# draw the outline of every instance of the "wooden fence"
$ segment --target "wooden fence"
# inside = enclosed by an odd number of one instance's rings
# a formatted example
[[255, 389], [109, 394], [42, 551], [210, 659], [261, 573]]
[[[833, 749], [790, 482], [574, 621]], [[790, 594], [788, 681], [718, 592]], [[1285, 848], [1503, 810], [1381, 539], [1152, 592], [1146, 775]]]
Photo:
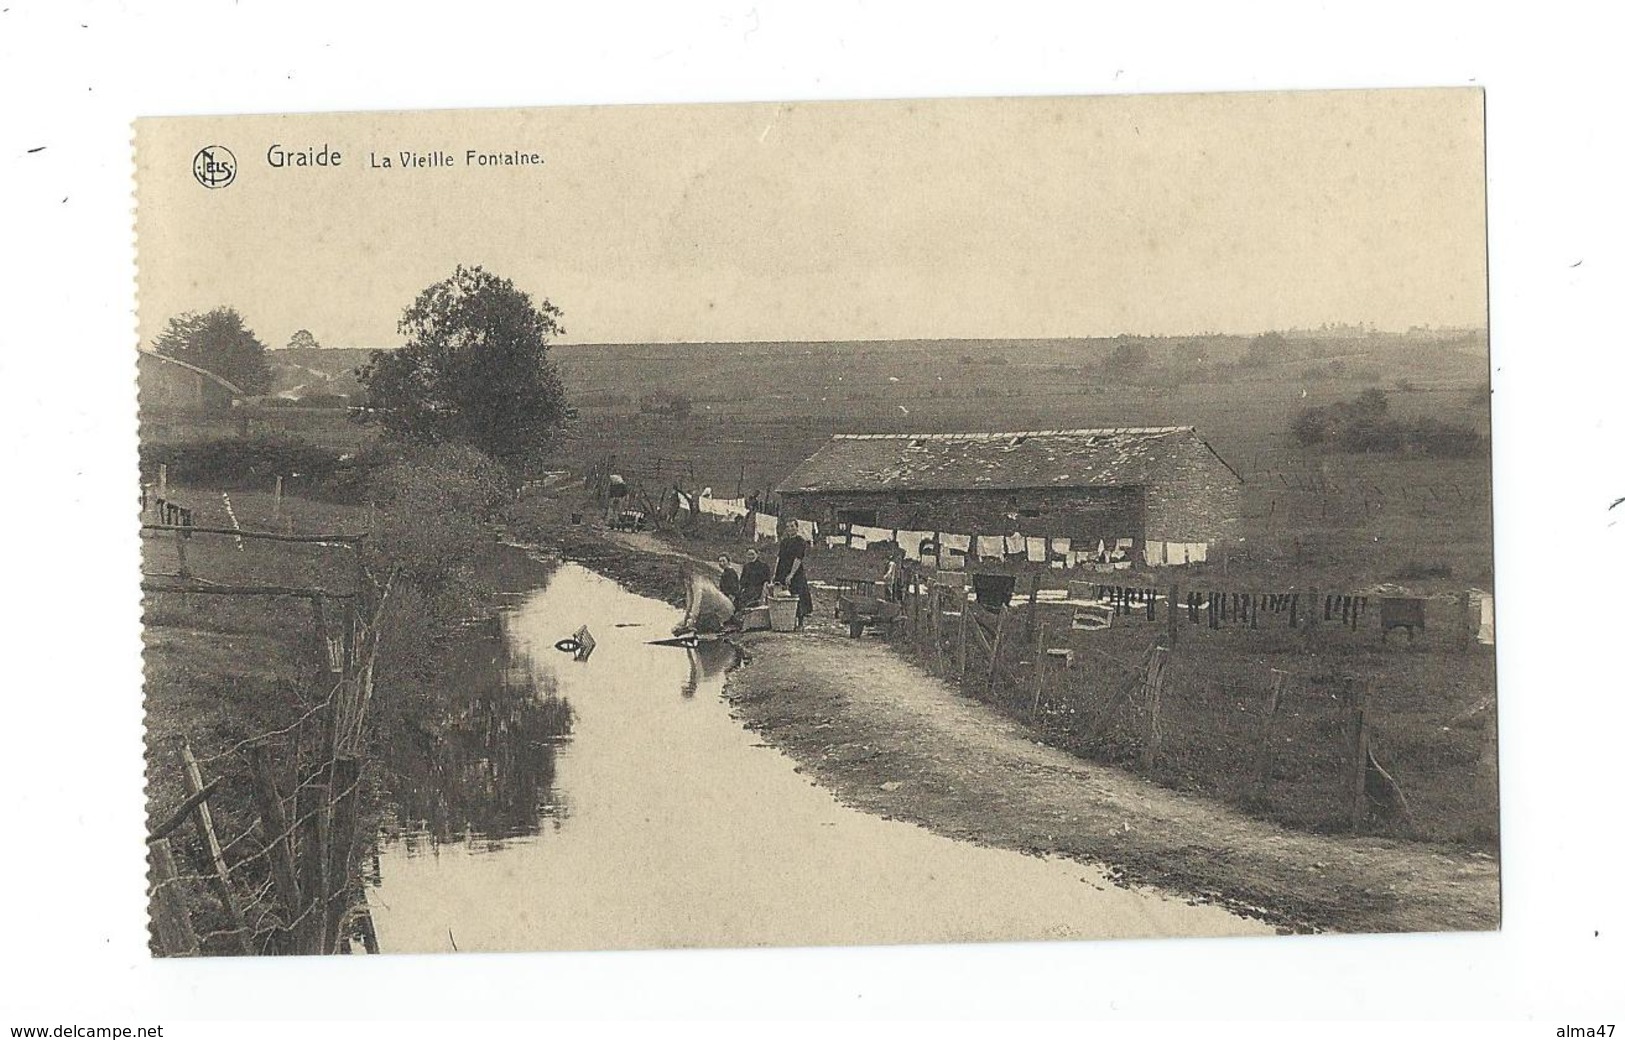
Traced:
[[[1377, 757], [1380, 746], [1374, 726], [1370, 677], [1355, 674], [1309, 675], [1261, 665], [1255, 680], [1241, 689], [1208, 677], [1200, 650], [1181, 655], [1178, 634], [1192, 614], [1176, 589], [1144, 590], [1164, 607], [1149, 611], [1138, 654], [1123, 654], [1121, 637], [1113, 641], [1116, 651], [1102, 649], [1064, 620], [1072, 607], [1040, 600], [1036, 581], [1002, 610], [980, 607], [965, 585], [940, 582], [911, 582], [903, 597], [901, 622], [892, 632], [922, 665], [967, 693], [1023, 718], [1061, 746], [1150, 775], [1180, 782], [1198, 757], [1226, 780], [1230, 801], [1264, 807], [1278, 795], [1341, 807], [1312, 823], [1361, 833], [1375, 821], [1400, 834], [1414, 828], [1415, 819], [1400, 780]], [[1258, 614], [1279, 606], [1266, 595], [1224, 600], [1226, 623], [1253, 624]], [[1141, 596], [1115, 586], [1105, 600], [1111, 610], [1129, 610]], [[1205, 594], [1199, 615], [1206, 620], [1208, 601], [1217, 605], [1220, 596]], [[1316, 593], [1318, 623], [1326, 624], [1323, 595]], [[1298, 623], [1310, 623], [1305, 609]]]
[[[170, 746], [149, 749], [149, 771], [172, 768], [186, 797], [166, 810], [154, 806], [149, 837], [149, 898], [153, 952], [169, 957], [211, 953], [264, 954], [320, 954], [378, 949], [360, 881], [360, 857], [372, 844], [363, 827], [367, 719], [382, 624], [396, 575], [375, 582], [362, 560], [366, 535], [334, 534], [302, 536], [163, 523], [143, 525], [152, 536], [173, 538], [180, 562], [179, 574], [148, 574], [141, 585], [150, 602], [163, 597], [222, 596], [291, 599], [308, 603], [316, 660], [299, 711], [278, 725], [201, 756], [184, 736]], [[222, 583], [193, 574], [184, 548], [192, 539], [207, 537], [344, 548], [353, 555], [355, 586], [349, 589]]]

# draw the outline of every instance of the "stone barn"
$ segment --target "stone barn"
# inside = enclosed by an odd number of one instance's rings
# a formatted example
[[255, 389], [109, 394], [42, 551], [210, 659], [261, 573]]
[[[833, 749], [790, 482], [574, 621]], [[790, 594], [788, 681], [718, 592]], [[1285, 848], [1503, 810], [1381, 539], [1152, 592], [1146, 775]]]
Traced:
[[981, 535], [1021, 535], [1068, 539], [1076, 546], [1133, 538], [1136, 548], [1158, 543], [1226, 544], [1235, 538], [1242, 478], [1190, 426], [945, 434], [837, 434], [786, 478], [777, 489], [784, 514], [820, 523], [825, 529], [840, 530], [843, 526]]

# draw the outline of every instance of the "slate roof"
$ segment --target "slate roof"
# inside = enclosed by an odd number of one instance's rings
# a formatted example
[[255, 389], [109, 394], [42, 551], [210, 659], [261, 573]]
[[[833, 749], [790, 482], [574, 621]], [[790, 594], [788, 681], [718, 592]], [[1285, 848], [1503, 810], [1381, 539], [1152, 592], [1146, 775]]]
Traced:
[[1132, 486], [1150, 483], [1174, 450], [1192, 441], [1229, 468], [1190, 426], [1052, 430], [998, 433], [910, 434], [837, 434], [786, 478], [777, 491], [792, 493], [831, 491], [943, 491]]

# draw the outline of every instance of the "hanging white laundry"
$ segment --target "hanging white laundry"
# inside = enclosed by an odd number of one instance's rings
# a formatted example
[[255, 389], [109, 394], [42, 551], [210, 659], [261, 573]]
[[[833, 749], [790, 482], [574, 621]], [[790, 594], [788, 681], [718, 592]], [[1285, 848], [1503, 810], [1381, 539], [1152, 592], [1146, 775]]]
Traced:
[[1476, 638], [1480, 644], [1491, 645], [1495, 644], [1494, 601], [1493, 593], [1482, 593], [1480, 597], [1479, 616], [1479, 627]]
[[810, 543], [816, 535], [816, 528], [814, 522], [809, 520], [797, 520], [793, 522], [794, 532]]
[[917, 561], [921, 558], [921, 543], [930, 536], [927, 532], [900, 530], [896, 532], [896, 541], [907, 559]]
[[971, 536], [962, 534], [943, 533], [940, 537], [940, 544], [946, 554], [955, 554], [963, 557], [969, 553], [971, 546]]
[[1067, 537], [1055, 537], [1050, 539], [1050, 550], [1052, 558], [1059, 558], [1063, 563], [1068, 561], [1071, 551], [1071, 539]]
[[1145, 550], [1147, 566], [1162, 566], [1172, 562], [1169, 555], [1169, 551], [1173, 544], [1161, 541], [1147, 541]]
[[1208, 543], [1191, 543], [1186, 546], [1187, 554], [1187, 558], [1190, 563], [1201, 563], [1206, 561], [1208, 552]]
[[1047, 560], [1047, 546], [1045, 537], [1027, 537], [1026, 542], [1026, 557], [1028, 561], [1042, 563]]
[[1026, 554], [1026, 539], [1019, 533], [1009, 535], [1005, 539], [1004, 555]]
[[778, 533], [778, 517], [769, 514], [757, 512], [753, 521], [755, 526], [752, 532], [752, 540], [764, 540], [776, 538]]
[[1005, 537], [998, 535], [976, 535], [975, 540], [975, 552], [978, 558], [984, 560], [1002, 560], [1005, 547]]
[[1135, 540], [1132, 538], [1117, 538], [1115, 547], [1120, 550], [1128, 550], [1134, 548]]
[[866, 549], [868, 542], [867, 538], [854, 532], [850, 537], [849, 544], [850, 548], [855, 549]]
[[868, 542], [892, 541], [892, 529], [853, 524], [851, 530], [854, 537], [862, 537]]

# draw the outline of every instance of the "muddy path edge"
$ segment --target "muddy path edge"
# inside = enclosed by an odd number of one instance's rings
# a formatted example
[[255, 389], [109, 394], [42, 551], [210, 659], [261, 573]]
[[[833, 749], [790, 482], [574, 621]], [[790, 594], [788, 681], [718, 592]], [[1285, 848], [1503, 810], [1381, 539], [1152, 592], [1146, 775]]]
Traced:
[[[753, 633], [737, 638], [742, 662], [730, 672], [723, 693], [736, 719], [797, 762], [798, 769], [847, 805], [974, 844], [1100, 863], [1122, 887], [1144, 885], [1270, 923], [1282, 933], [1478, 931], [1500, 927], [1500, 866], [1497, 859], [1446, 846], [1293, 831], [1042, 744], [1022, 724], [922, 673], [877, 641], [814, 633]], [[679, 550], [578, 528], [549, 526], [509, 532], [516, 539], [602, 573], [635, 592], [678, 605], [683, 602], [682, 563], [693, 558]]]

